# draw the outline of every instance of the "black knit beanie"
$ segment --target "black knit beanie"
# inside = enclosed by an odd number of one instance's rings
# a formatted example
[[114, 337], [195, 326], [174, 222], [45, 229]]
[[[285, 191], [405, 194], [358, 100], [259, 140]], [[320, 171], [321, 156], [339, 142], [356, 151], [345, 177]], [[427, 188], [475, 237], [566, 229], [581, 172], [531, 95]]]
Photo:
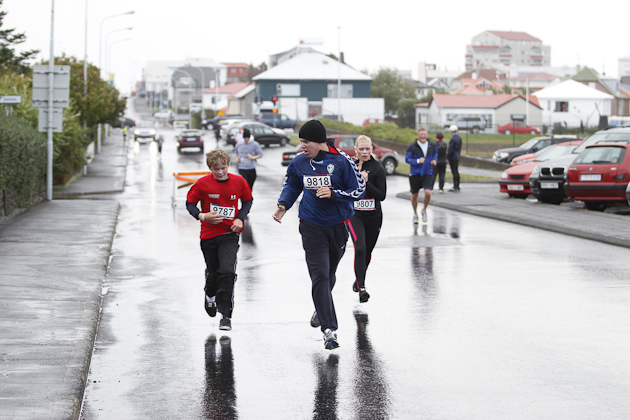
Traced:
[[327, 138], [325, 126], [319, 121], [317, 120], [308, 120], [300, 129], [299, 134], [299, 138], [314, 142], [321, 143], [325, 143]]
[[243, 138], [250, 138], [251, 136], [250, 130], [246, 128], [244, 129], [243, 130]]

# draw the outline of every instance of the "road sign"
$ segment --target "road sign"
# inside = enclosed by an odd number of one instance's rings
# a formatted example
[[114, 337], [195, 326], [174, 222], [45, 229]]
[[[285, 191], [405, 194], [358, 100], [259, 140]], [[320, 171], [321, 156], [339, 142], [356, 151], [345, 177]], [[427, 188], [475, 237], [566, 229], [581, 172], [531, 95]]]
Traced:
[[[63, 132], [63, 109], [59, 108], [52, 108], [53, 113], [52, 132]], [[39, 113], [38, 132], [47, 132], [49, 127], [48, 126], [48, 108], [39, 108]]]
[[[70, 66], [54, 65], [53, 98], [53, 107], [58, 108], [65, 108], [69, 107], [69, 94], [70, 72]], [[48, 65], [37, 65], [33, 67], [33, 106], [38, 107], [48, 107], [49, 88]]]
[[23, 101], [21, 95], [0, 95], [0, 104], [19, 104]]

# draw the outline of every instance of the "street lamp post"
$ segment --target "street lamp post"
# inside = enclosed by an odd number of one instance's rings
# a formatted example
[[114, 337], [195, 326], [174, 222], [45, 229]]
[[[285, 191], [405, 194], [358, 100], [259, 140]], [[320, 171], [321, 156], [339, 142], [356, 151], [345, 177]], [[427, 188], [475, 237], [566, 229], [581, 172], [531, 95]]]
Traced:
[[99, 41], [99, 69], [102, 70], [101, 62], [102, 56], [102, 36], [103, 24], [106, 20], [114, 17], [126, 15], [130, 15], [135, 13], [135, 11], [129, 11], [129, 12], [118, 14], [113, 15], [105, 17], [101, 22], [100, 26]]

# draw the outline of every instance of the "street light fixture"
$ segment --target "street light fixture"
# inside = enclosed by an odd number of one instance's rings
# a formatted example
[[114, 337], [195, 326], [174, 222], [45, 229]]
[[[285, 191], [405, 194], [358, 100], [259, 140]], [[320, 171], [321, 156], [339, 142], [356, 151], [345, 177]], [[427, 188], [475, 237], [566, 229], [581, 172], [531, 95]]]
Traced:
[[129, 11], [129, 12], [117, 14], [105, 17], [101, 22], [100, 26], [99, 43], [99, 69], [103, 70], [102, 69], [101, 63], [102, 53], [102, 37], [103, 23], [108, 19], [115, 17], [126, 15], [130, 15], [135, 13], [135, 11]]

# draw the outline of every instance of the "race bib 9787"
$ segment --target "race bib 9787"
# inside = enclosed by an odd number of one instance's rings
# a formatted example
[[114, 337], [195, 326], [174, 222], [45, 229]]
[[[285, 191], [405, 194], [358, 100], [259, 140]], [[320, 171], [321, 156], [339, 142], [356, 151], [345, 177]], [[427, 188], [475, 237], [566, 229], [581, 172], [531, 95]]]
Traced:
[[210, 204], [210, 211], [212, 212], [216, 212], [221, 218], [226, 219], [234, 219], [235, 215], [235, 208], [233, 207], [229, 207], [221, 206], [214, 204]]
[[321, 187], [332, 187], [331, 176], [329, 175], [303, 175], [303, 182], [305, 189], [318, 189]]

